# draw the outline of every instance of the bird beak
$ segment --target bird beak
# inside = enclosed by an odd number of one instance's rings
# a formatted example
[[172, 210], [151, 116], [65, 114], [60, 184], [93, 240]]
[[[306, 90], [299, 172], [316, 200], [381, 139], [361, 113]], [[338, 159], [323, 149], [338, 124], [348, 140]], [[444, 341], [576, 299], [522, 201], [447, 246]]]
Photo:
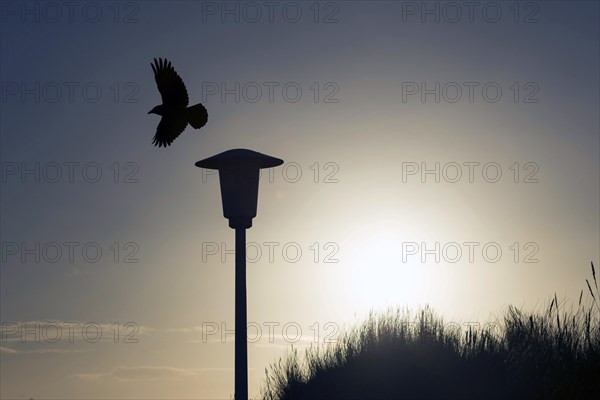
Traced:
[[152, 112], [152, 110], [151, 110], [146, 114], [151, 114]]

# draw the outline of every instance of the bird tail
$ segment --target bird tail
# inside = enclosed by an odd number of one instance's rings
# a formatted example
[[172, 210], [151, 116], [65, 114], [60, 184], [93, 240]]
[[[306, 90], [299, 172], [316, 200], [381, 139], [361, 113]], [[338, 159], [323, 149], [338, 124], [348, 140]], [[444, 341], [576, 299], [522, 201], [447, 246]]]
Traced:
[[197, 104], [186, 109], [186, 116], [189, 123], [193, 128], [198, 129], [202, 127], [207, 123], [208, 117], [208, 113], [205, 107], [200, 103]]

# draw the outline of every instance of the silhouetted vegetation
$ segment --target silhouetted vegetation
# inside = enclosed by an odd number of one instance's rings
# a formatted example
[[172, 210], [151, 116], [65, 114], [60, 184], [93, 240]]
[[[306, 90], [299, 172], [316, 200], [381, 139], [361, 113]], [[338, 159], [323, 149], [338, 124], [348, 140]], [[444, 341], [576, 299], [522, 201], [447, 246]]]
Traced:
[[586, 297], [581, 291], [577, 308], [561, 305], [555, 295], [546, 311], [527, 313], [511, 306], [495, 323], [461, 330], [457, 325], [447, 324], [428, 307], [415, 313], [405, 310], [391, 310], [381, 315], [371, 314], [365, 323], [346, 334], [335, 343], [322, 347], [312, 347], [307, 350], [304, 359], [300, 360], [296, 349], [268, 371], [262, 395], [266, 400], [317, 399], [579, 399], [600, 398], [600, 294], [594, 268], [592, 263], [593, 286], [587, 279]]

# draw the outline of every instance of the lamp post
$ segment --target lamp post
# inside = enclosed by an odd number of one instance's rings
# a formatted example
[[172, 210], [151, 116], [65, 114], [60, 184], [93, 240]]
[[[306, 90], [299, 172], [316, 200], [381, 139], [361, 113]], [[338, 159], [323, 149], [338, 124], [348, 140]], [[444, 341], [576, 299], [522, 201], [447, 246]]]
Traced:
[[283, 160], [250, 150], [244, 149], [232, 149], [195, 163], [196, 167], [218, 170], [221, 190], [221, 195], [224, 215], [229, 221], [229, 227], [235, 229], [235, 377], [234, 400], [243, 400], [248, 399], [247, 335], [246, 266], [246, 230], [252, 226], [252, 219], [256, 216], [257, 210], [259, 178], [259, 170], [263, 168], [271, 168], [282, 164]]

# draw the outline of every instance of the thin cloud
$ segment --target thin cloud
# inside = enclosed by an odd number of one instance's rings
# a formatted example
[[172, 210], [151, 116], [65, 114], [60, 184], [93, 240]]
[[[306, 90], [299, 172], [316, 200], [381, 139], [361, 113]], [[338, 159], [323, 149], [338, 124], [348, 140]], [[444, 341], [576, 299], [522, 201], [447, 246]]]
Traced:
[[21, 355], [34, 354], [60, 354], [81, 353], [95, 351], [94, 349], [55, 349], [45, 348], [30, 350], [26, 350], [26, 351], [14, 349], [2, 346], [0, 346], [0, 353], [9, 354], [17, 354]]
[[17, 350], [6, 347], [0, 346], [0, 353], [11, 354], [15, 354], [19, 352]]
[[95, 351], [94, 349], [35, 349], [37, 350], [32, 350], [21, 352], [18, 353], [25, 354], [60, 354], [77, 353], [81, 353]]
[[125, 366], [119, 366], [106, 373], [79, 373], [71, 374], [71, 376], [77, 379], [88, 382], [96, 382], [109, 379], [115, 379], [123, 382], [153, 380], [179, 380], [200, 375], [201, 373], [210, 372], [230, 372], [234, 370], [230, 368], [179, 368], [167, 366], [137, 366], [133, 367]]
[[187, 333], [202, 332], [203, 328], [200, 326], [193, 326], [195, 327], [185, 328], [172, 328], [166, 329], [166, 332], [173, 333]]

